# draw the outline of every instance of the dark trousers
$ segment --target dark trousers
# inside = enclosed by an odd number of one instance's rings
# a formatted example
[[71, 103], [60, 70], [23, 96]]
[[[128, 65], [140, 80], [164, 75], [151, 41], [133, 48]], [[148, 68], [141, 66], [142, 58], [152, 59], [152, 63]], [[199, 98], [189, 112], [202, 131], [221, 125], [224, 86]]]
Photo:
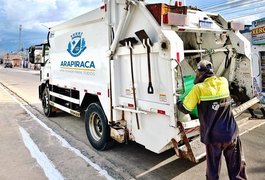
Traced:
[[207, 164], [206, 179], [209, 180], [218, 180], [221, 166], [221, 161], [222, 153], [224, 154], [228, 171], [229, 177], [230, 180], [247, 180], [246, 171], [245, 167], [246, 165], [244, 158], [243, 152], [240, 140], [238, 136], [236, 139], [229, 143], [221, 143], [207, 144], [206, 147], [206, 156]]

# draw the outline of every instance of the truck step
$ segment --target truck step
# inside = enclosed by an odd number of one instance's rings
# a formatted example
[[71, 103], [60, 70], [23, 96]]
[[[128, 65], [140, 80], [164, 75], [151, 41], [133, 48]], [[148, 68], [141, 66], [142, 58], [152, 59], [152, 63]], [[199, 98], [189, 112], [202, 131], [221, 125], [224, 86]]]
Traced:
[[206, 153], [205, 152], [205, 146], [202, 142], [201, 144], [200, 138], [199, 136], [195, 138], [190, 142], [185, 132], [185, 130], [181, 122], [178, 121], [177, 123], [178, 127], [180, 130], [180, 132], [183, 142], [184, 145], [180, 146], [177, 143], [173, 138], [172, 141], [177, 157], [178, 156], [181, 158], [187, 159], [193, 162], [197, 163], [201, 158], [205, 157]]
[[[192, 158], [189, 160], [193, 160], [192, 161], [197, 163], [201, 159], [206, 156], [206, 154], [205, 145], [200, 141], [200, 137], [197, 137], [197, 138], [190, 142], [190, 147], [192, 151]], [[183, 152], [181, 153], [187, 153], [188, 151], [186, 145], [183, 145], [179, 147], [179, 150]]]
[[73, 110], [71, 109], [56, 103], [52, 101], [50, 101], [50, 105], [64, 111], [77, 117], [80, 117], [80, 112], [75, 110]]
[[147, 112], [146, 111], [131, 109], [133, 108], [126, 108], [117, 106], [113, 108], [115, 109], [113, 110], [125, 111], [134, 113], [147, 114]]

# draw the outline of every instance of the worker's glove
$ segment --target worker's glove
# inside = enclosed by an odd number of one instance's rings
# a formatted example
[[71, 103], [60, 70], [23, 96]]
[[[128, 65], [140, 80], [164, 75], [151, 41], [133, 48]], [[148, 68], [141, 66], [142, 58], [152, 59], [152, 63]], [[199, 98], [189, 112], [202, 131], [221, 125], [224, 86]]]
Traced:
[[178, 111], [179, 109], [182, 113], [187, 114], [190, 112], [184, 108], [183, 103], [183, 102], [179, 100], [177, 101], [177, 105]]

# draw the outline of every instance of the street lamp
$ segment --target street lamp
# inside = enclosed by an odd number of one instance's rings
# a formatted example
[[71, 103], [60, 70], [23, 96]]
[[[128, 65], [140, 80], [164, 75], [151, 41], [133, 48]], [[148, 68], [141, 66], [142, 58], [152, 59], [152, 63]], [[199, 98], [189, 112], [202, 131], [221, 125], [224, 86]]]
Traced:
[[9, 61], [9, 53], [6, 54], [7, 60], [8, 63]]

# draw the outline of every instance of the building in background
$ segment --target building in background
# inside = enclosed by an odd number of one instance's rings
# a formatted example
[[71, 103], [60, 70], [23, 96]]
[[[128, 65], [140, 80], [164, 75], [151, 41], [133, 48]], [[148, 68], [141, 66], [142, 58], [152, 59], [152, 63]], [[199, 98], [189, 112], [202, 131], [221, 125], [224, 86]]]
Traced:
[[254, 81], [254, 87], [257, 95], [261, 95], [264, 96], [265, 94], [265, 18], [261, 18], [263, 19], [259, 19], [252, 22], [252, 25], [248, 25], [246, 26], [244, 31], [240, 32], [251, 42], [252, 48], [252, 52], [251, 57], [252, 55], [253, 73], [253, 77], [255, 77], [253, 83]]
[[21, 67], [21, 63], [23, 58], [24, 57], [20, 55], [22, 54], [14, 53], [7, 53], [3, 55], [2, 55], [1, 59], [3, 60], [3, 64], [8, 63], [12, 63], [13, 67]]

